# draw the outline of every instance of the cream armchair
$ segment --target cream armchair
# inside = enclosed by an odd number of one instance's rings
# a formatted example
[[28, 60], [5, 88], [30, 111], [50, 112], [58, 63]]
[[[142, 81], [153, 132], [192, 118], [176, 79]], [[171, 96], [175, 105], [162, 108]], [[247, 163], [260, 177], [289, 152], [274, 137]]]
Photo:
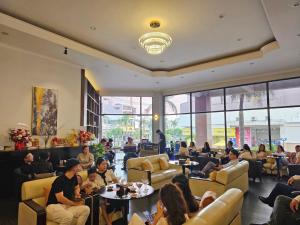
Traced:
[[189, 180], [190, 185], [193, 195], [202, 196], [207, 190], [216, 192], [219, 197], [222, 194], [227, 190], [231, 188], [236, 188], [240, 189], [243, 193], [247, 192], [249, 187], [248, 181], [248, 177], [249, 163], [246, 161], [241, 161], [236, 165], [225, 168], [219, 171], [213, 172], [215, 176], [211, 176], [207, 179], [191, 177]]
[[241, 190], [233, 188], [228, 190], [207, 207], [202, 210], [194, 217], [186, 222], [184, 225], [237, 225], [241, 225], [241, 210], [243, 202], [243, 193]]
[[[167, 154], [159, 154], [161, 155], [156, 155], [144, 157], [135, 158], [129, 159], [127, 162], [128, 176], [128, 181], [131, 182], [140, 181], [143, 179], [148, 179], [152, 187], [156, 190], [160, 189], [162, 186], [166, 184], [171, 182], [172, 178], [178, 174], [182, 173], [182, 167], [179, 165], [173, 165], [169, 163], [168, 165], [168, 169], [164, 170], [163, 171], [160, 167], [159, 160], [161, 158], [165, 158], [169, 162], [169, 158]], [[151, 172], [146, 170], [146, 171], [142, 169], [142, 162], [146, 159], [147, 159], [151, 162], [154, 169], [154, 170], [151, 174]]]

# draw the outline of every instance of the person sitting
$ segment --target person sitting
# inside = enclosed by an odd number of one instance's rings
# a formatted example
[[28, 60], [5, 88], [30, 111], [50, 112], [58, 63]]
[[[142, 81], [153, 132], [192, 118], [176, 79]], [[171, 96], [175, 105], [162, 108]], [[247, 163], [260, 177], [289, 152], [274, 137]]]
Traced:
[[258, 196], [260, 197], [258, 197], [261, 202], [270, 206], [271, 207], [275, 206], [274, 205], [275, 199], [280, 195], [284, 195], [288, 197], [293, 197], [292, 192], [295, 191], [300, 191], [300, 177], [299, 175], [295, 175], [288, 180], [287, 184], [279, 183], [278, 182], [274, 188], [273, 188], [268, 197]]
[[256, 155], [257, 159], [262, 161], [264, 163], [266, 162], [267, 154], [266, 149], [264, 144], [260, 144], [259, 147], [258, 151]]
[[90, 194], [95, 191], [101, 190], [100, 189], [104, 186], [100, 179], [97, 179], [97, 168], [96, 167], [92, 167], [87, 170], [88, 175], [88, 179], [82, 184], [82, 189], [86, 192], [84, 193]]
[[248, 160], [255, 159], [255, 155], [252, 152], [248, 144], [244, 144], [240, 154], [239, 157], [239, 159], [243, 159]]
[[201, 152], [204, 153], [210, 153], [211, 149], [210, 150], [210, 146], [208, 142], [205, 142], [204, 145], [204, 147], [203, 147]]
[[183, 196], [187, 205], [188, 213], [189, 217], [191, 218], [195, 216], [199, 211], [207, 206], [211, 203], [216, 199], [216, 193], [209, 191], [205, 192], [205, 193], [202, 197], [200, 202], [199, 203], [196, 199], [194, 195], [193, 197], [189, 184], [189, 180], [185, 175], [181, 174], [180, 175], [176, 175], [172, 180], [172, 184], [173, 183], [178, 187], [179, 187], [183, 194]]
[[282, 168], [283, 166], [287, 166], [288, 165], [288, 161], [285, 154], [285, 150], [284, 150], [283, 146], [279, 145], [277, 147], [277, 151], [272, 155], [276, 157], [276, 164], [277, 172], [277, 176], [279, 176], [279, 178], [282, 178], [283, 174]]
[[27, 153], [23, 159], [24, 161], [20, 168], [21, 173], [28, 177], [29, 179], [33, 179], [35, 177], [34, 172], [35, 174], [35, 170], [33, 165], [34, 159], [34, 157], [32, 153]]
[[[97, 185], [101, 187], [106, 186], [112, 183], [118, 183], [118, 179], [114, 174], [112, 170], [108, 170], [107, 167], [107, 161], [103, 158], [99, 157], [97, 160], [96, 164], [97, 170], [97, 174], [96, 179]], [[100, 205], [104, 219], [107, 225], [112, 225], [112, 214], [114, 211], [118, 211], [122, 209], [122, 206], [119, 201], [101, 199], [100, 204], [102, 205]]]
[[126, 170], [126, 166], [127, 160], [131, 158], [135, 158], [138, 157], [137, 153], [136, 146], [133, 141], [133, 138], [129, 137], [128, 136], [127, 141], [125, 145], [123, 150], [125, 154], [125, 155], [123, 159], [123, 168], [121, 169]]
[[106, 157], [109, 161], [112, 164], [114, 160], [115, 156], [115, 153], [113, 149], [113, 139], [111, 138], [109, 138], [107, 143], [106, 144]]
[[181, 141], [180, 146], [181, 144], [179, 151], [179, 156], [189, 156], [189, 152], [187, 147], [187, 143], [185, 141]]
[[194, 156], [198, 155], [197, 150], [195, 143], [196, 142], [191, 141], [189, 146], [188, 149], [189, 155]]
[[255, 224], [253, 223], [249, 225], [299, 225], [300, 223], [300, 212], [299, 208], [300, 200], [300, 195], [294, 198], [292, 198], [282, 195], [281, 195], [277, 197], [275, 201], [274, 206], [272, 213], [270, 217], [270, 221], [266, 223], [260, 224]]
[[80, 162], [76, 159], [69, 159], [66, 164], [66, 170], [64, 174], [56, 178], [52, 185], [48, 198], [46, 209], [47, 215], [47, 220], [52, 221], [59, 224], [71, 225], [73, 221], [73, 217], [77, 219], [77, 225], [84, 225], [86, 222], [90, 212], [89, 206], [84, 205], [84, 201], [79, 199], [81, 198], [80, 191], [80, 187], [79, 187], [76, 175], [80, 168]]
[[296, 155], [296, 159], [295, 164], [300, 164], [300, 145], [296, 145], [295, 147]]
[[49, 162], [49, 160], [50, 156], [48, 152], [41, 152], [39, 155], [39, 160], [34, 162], [33, 165], [34, 168], [35, 178], [44, 178], [49, 177], [55, 175], [53, 172], [54, 172], [53, 166], [51, 162]]
[[94, 156], [89, 150], [89, 146], [85, 145], [84, 145], [82, 149], [82, 153], [79, 153], [77, 157], [77, 158], [79, 161], [82, 168], [83, 169], [85, 170], [91, 167], [94, 163]]
[[196, 173], [194, 171], [193, 174], [203, 178], [208, 178], [210, 173], [215, 170], [217, 170], [217, 171], [230, 166], [237, 165], [239, 161], [238, 159], [239, 155], [239, 153], [237, 150], [233, 149], [229, 152], [229, 161], [227, 164], [219, 165], [216, 164], [210, 161], [207, 163], [201, 171]]
[[221, 157], [221, 164], [226, 164], [230, 161], [229, 156], [230, 151], [234, 149], [233, 147], [233, 143], [232, 141], [228, 141], [227, 144], [227, 146], [225, 150], [225, 156]]
[[[161, 189], [159, 193], [159, 200], [156, 205], [157, 209], [157, 212], [155, 216], [151, 225], [181, 225], [188, 221], [189, 219], [188, 215], [188, 211], [186, 203], [184, 199], [182, 191], [174, 184], [165, 184]], [[129, 225], [145, 225], [144, 221], [135, 213], [130, 220]]]

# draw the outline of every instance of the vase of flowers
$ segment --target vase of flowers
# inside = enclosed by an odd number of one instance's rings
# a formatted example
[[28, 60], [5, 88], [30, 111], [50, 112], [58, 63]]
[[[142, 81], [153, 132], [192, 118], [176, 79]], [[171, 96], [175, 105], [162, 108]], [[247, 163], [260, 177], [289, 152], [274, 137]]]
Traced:
[[87, 131], [81, 130], [79, 132], [79, 140], [81, 144], [82, 145], [89, 142], [94, 140], [95, 139], [95, 135], [92, 133]]
[[27, 142], [28, 144], [31, 140], [31, 135], [29, 130], [24, 128], [20, 128], [16, 129], [11, 129], [9, 133], [10, 138], [14, 143], [15, 141], [15, 150], [16, 150], [20, 151], [25, 149]]

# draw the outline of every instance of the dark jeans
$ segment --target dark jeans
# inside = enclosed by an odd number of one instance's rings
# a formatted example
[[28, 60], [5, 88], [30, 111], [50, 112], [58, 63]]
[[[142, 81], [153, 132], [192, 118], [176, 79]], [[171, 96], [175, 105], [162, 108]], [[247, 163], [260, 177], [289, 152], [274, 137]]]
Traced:
[[293, 197], [291, 193], [292, 192], [298, 190], [293, 187], [286, 184], [278, 183], [276, 185], [271, 192], [267, 198], [268, 203], [272, 208], [274, 205], [274, 203], [276, 199], [279, 195], [285, 195], [283, 196]]
[[271, 215], [269, 224], [272, 225], [299, 225], [300, 223], [300, 209], [294, 213], [291, 211], [290, 207], [290, 203], [292, 199], [288, 197], [280, 195], [281, 196], [278, 196], [275, 202], [272, 214]]
[[159, 154], [162, 154], [166, 152], [165, 148], [166, 150], [166, 143], [162, 142], [164, 143], [160, 143], [159, 146]]

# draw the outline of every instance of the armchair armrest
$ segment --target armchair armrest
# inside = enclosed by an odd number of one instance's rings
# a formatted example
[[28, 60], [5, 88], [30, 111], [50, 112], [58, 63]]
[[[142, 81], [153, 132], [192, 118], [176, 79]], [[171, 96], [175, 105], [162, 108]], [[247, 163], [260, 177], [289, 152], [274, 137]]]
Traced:
[[132, 168], [128, 169], [128, 180], [129, 182], [140, 181], [143, 179], [148, 179], [149, 183], [150, 186], [151, 184], [151, 171], [147, 170], [142, 170], [135, 168]]
[[37, 225], [46, 225], [46, 212], [45, 208], [38, 204], [32, 200], [27, 200], [25, 201], [24, 201], [19, 204], [18, 223], [18, 225], [24, 225], [28, 224]]
[[217, 197], [218, 196], [225, 192], [226, 188], [225, 185], [222, 184], [212, 180], [208, 178], [201, 178], [195, 177], [191, 177], [189, 178], [189, 182], [193, 195], [196, 196], [203, 196], [204, 193], [208, 190], [212, 191], [217, 193]]

